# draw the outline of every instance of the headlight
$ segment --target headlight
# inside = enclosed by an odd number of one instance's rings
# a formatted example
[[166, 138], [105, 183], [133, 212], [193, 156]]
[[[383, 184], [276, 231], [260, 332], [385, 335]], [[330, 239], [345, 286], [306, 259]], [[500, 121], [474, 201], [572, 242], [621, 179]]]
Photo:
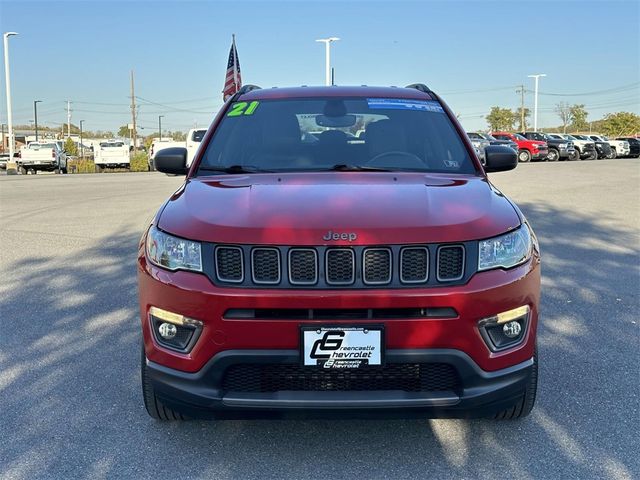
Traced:
[[527, 225], [523, 224], [520, 228], [503, 235], [479, 242], [479, 256], [478, 269], [479, 271], [502, 267], [503, 268], [508, 268], [516, 266], [526, 261], [531, 257], [532, 249], [532, 240], [531, 233]]
[[150, 262], [158, 266], [172, 270], [182, 269], [202, 272], [201, 247], [200, 243], [179, 238], [169, 235], [152, 226], [147, 234], [146, 249], [146, 254]]
[[566, 143], [561, 143], [560, 145], [559, 143], [559, 148], [564, 149], [568, 147], [568, 144]]

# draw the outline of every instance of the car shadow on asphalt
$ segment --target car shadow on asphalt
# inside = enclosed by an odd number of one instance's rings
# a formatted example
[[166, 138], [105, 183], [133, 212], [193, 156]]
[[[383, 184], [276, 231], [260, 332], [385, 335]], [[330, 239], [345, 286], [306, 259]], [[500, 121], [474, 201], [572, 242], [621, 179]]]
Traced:
[[141, 477], [296, 478], [361, 475], [371, 478], [406, 477], [456, 478], [463, 477], [629, 478], [638, 473], [638, 370], [638, 332], [635, 317], [638, 304], [638, 252], [634, 232], [615, 230], [596, 219], [548, 207], [520, 204], [540, 239], [543, 258], [543, 294], [539, 330], [540, 380], [539, 397], [531, 417], [518, 421], [466, 420], [239, 420], [157, 423], [145, 415], [139, 384], [139, 352], [140, 340], [134, 258], [140, 233], [131, 229], [82, 251], [66, 252], [56, 257], [34, 257], [6, 266], [19, 286], [0, 298], [2, 329], [0, 337], [0, 397], [3, 438], [0, 477], [133, 476]]

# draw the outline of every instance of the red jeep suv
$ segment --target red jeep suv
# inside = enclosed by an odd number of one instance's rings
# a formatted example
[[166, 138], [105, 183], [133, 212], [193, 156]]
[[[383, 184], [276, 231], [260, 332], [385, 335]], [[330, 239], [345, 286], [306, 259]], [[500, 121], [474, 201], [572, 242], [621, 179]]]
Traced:
[[405, 87], [307, 87], [264, 90], [246, 85], [224, 105], [209, 129], [190, 168], [186, 169], [187, 151], [181, 147], [162, 150], [155, 158], [156, 168], [163, 173], [187, 175], [184, 183], [161, 207], [140, 241], [137, 265], [142, 333], [142, 385], [146, 409], [155, 419], [170, 420], [192, 417], [236, 418], [251, 415], [340, 412], [351, 416], [393, 411], [408, 416], [517, 418], [528, 415], [534, 405], [537, 383], [536, 332], [540, 286], [540, 256], [536, 237], [520, 210], [488, 180], [486, 172], [509, 170], [517, 165], [516, 153], [509, 147], [487, 146], [485, 166], [481, 165], [467, 136], [446, 104], [422, 83]]

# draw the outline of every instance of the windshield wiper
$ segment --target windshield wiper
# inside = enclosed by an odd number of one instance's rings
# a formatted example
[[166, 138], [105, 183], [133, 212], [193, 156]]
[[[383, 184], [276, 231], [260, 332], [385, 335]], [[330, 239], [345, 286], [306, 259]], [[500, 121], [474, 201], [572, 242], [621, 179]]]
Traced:
[[329, 170], [334, 171], [367, 171], [388, 172], [395, 171], [389, 168], [358, 165], [342, 164], [336, 164], [329, 168]]
[[258, 168], [258, 167], [250, 165], [232, 165], [230, 166], [222, 166], [218, 167], [206, 166], [200, 167], [199, 170], [234, 174], [235, 173], [273, 173], [272, 171]]

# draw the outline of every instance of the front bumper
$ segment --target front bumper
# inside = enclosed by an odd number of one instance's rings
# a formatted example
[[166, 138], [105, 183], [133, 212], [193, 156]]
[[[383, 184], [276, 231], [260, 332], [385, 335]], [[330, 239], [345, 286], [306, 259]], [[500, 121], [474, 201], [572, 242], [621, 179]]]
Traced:
[[147, 360], [147, 375], [161, 401], [169, 407], [193, 417], [244, 417], [249, 413], [268, 416], [299, 412], [321, 411], [370, 413], [400, 409], [405, 413], [412, 412], [438, 417], [474, 417], [490, 415], [513, 405], [522, 396], [531, 374], [533, 358], [507, 368], [492, 372], [483, 371], [466, 353], [453, 349], [422, 349], [418, 350], [389, 350], [386, 354], [386, 361], [390, 363], [446, 363], [454, 366], [460, 378], [460, 387], [454, 390], [425, 392], [387, 391], [296, 391], [256, 392], [228, 391], [223, 388], [223, 377], [228, 368], [234, 365], [246, 363], [259, 364], [299, 364], [298, 350], [234, 350], [222, 352], [213, 358], [198, 372], [188, 373], [168, 368]]
[[534, 151], [532, 153], [532, 159], [545, 159], [547, 156], [549, 152], [548, 149], [543, 149], [545, 150], [538, 149], [540, 150]]

